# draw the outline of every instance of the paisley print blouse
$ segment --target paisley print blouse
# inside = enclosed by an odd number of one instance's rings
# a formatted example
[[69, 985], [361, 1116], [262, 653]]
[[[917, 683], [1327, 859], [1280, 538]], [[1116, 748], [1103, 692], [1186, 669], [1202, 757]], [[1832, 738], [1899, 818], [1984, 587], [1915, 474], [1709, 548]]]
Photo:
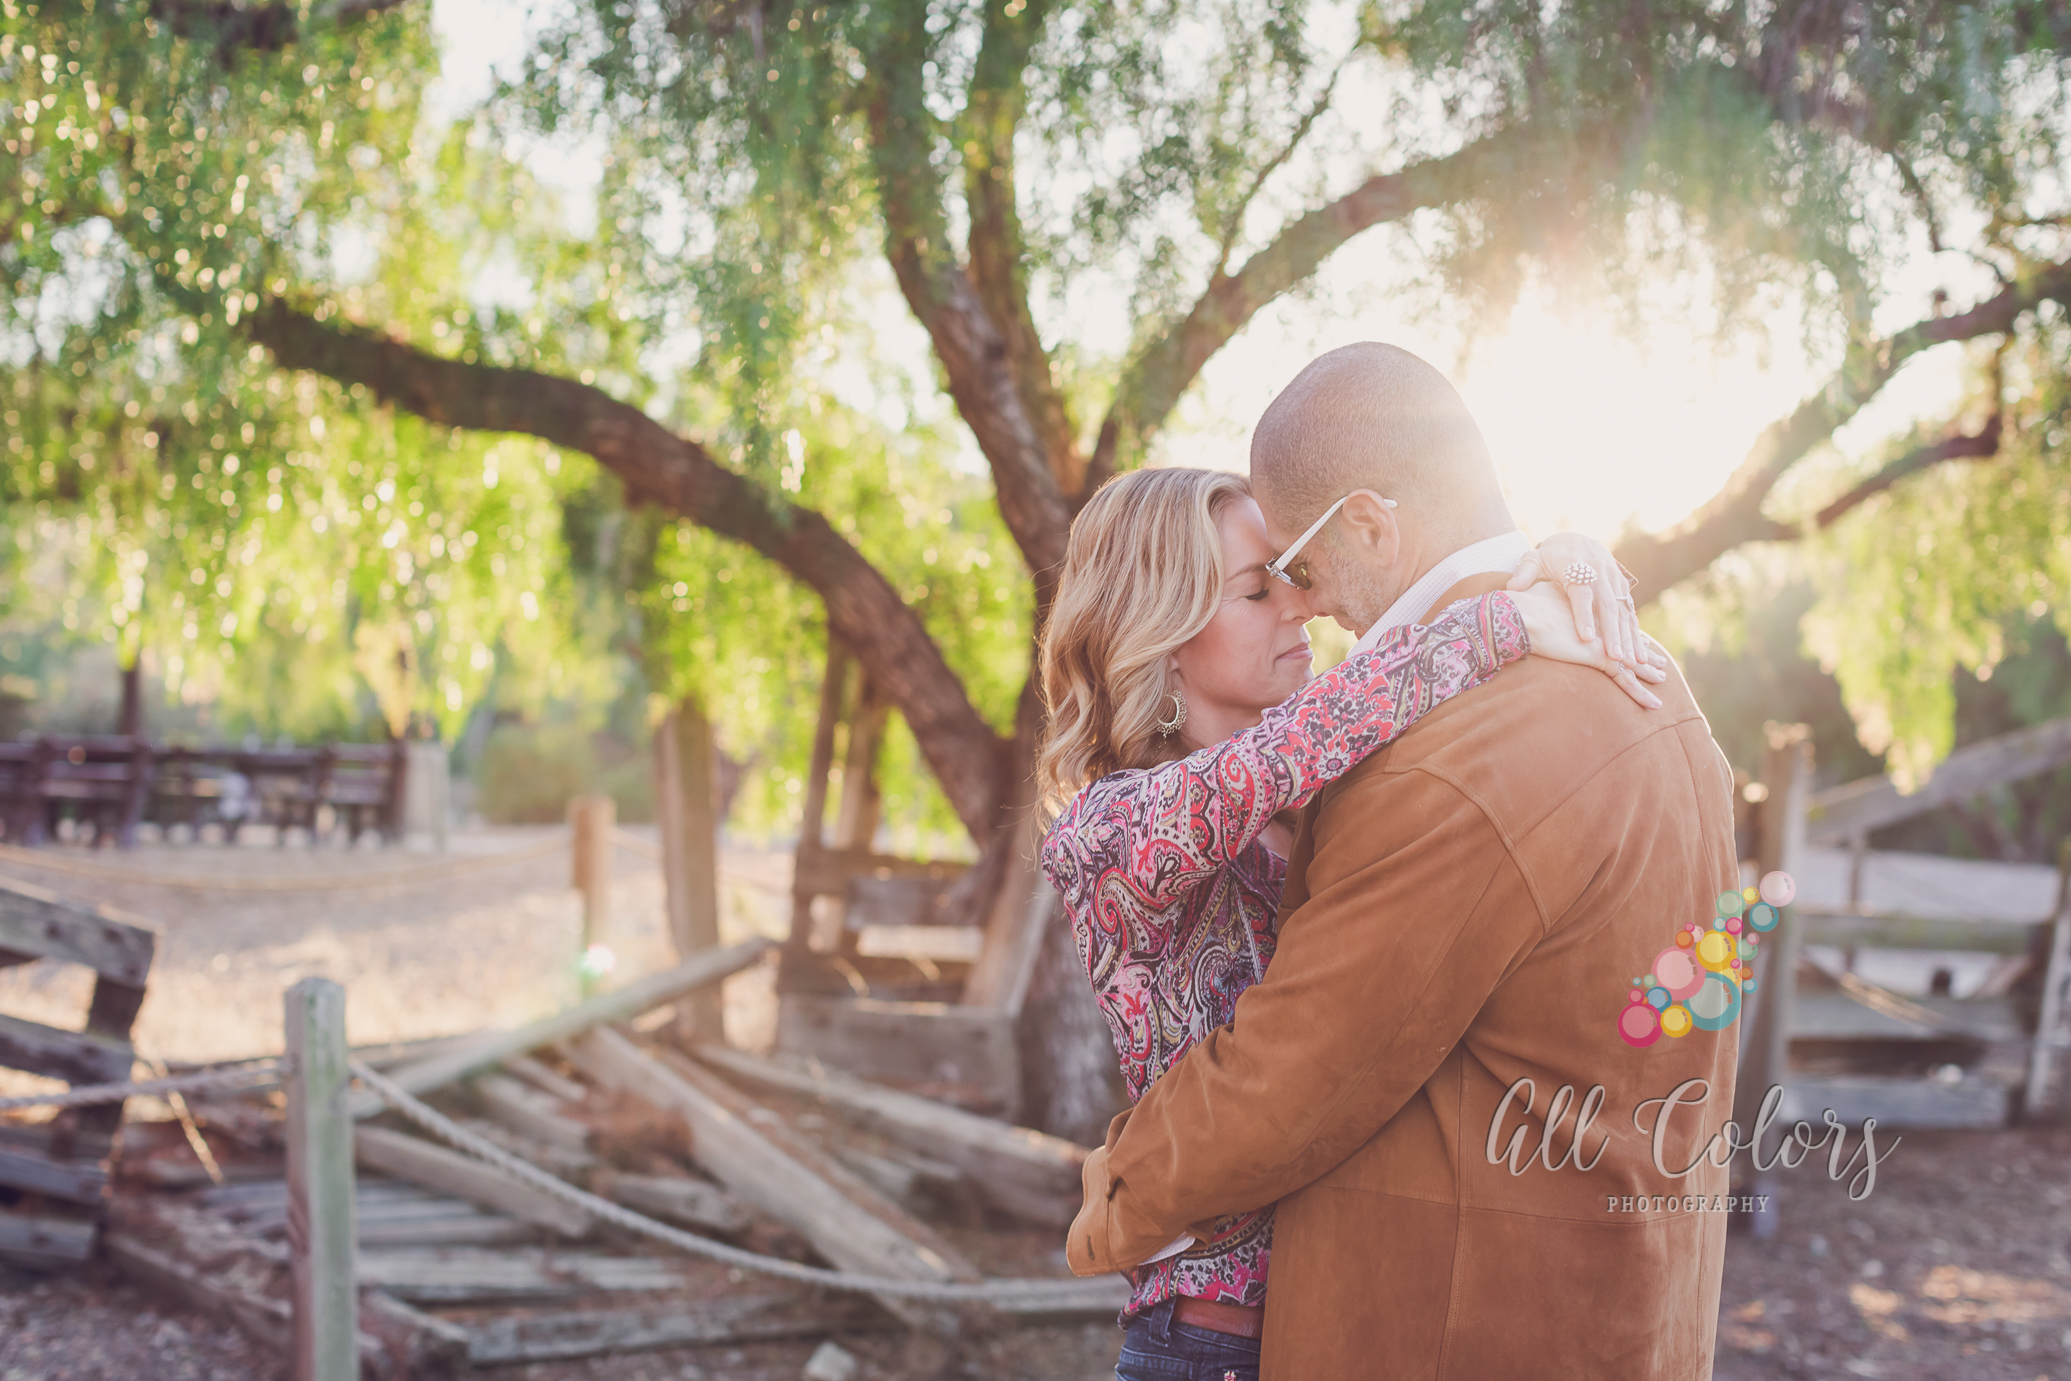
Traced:
[[[1529, 647], [1521, 617], [1509, 596], [1500, 592], [1452, 604], [1431, 626], [1404, 626], [1315, 679], [1249, 729], [1167, 765], [1112, 773], [1083, 789], [1053, 824], [1042, 845], [1041, 863], [1072, 917], [1076, 941], [1115, 1043], [1131, 1102], [1205, 1034], [1231, 1021], [1239, 994], [1261, 978], [1273, 952], [1285, 864], [1260, 838], [1276, 812], [1299, 807], [1435, 705], [1487, 679]], [[1219, 1219], [1211, 1239], [1132, 1272], [1131, 1316], [1176, 1295], [1256, 1306], [1264, 1297], [1271, 1242], [1272, 1208]]]

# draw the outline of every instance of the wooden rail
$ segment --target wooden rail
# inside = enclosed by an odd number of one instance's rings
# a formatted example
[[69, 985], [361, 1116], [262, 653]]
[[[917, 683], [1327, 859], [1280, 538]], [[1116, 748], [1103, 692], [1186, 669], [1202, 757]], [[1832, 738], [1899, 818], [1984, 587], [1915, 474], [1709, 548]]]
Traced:
[[2071, 716], [1989, 739], [1956, 750], [1934, 770], [1933, 775], [1912, 794], [1902, 793], [1887, 775], [1863, 779], [1815, 793], [1806, 802], [1806, 836], [1809, 843], [1824, 845], [1846, 844], [1860, 835], [1996, 787], [2071, 764]]
[[[0, 1014], [0, 1064], [78, 1085], [120, 1082], [129, 1079], [135, 1057], [128, 1035], [143, 1000], [157, 936], [140, 922], [109, 909], [79, 903], [25, 884], [0, 881], [0, 967], [42, 959], [81, 965], [96, 974], [83, 1031], [71, 1031]], [[52, 1202], [32, 1217], [0, 1212], [0, 1256], [38, 1268], [77, 1263], [91, 1253], [109, 1179], [104, 1162], [122, 1118], [121, 1102], [76, 1110], [70, 1137], [42, 1138], [31, 1128], [12, 1129], [0, 1152], [0, 1183]]]

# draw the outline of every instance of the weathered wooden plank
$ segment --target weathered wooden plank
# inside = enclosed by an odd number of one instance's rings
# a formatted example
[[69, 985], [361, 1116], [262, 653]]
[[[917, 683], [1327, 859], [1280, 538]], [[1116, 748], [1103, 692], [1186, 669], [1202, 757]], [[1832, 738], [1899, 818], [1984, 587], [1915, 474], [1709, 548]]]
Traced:
[[[283, 1169], [275, 1167], [270, 1174], [256, 1174], [242, 1181], [237, 1180], [205, 1190], [194, 1196], [193, 1202], [209, 1207], [231, 1209], [256, 1206], [286, 1207], [288, 1191]], [[379, 1176], [357, 1176], [355, 1182], [355, 1202], [363, 1212], [371, 1205], [394, 1201], [454, 1203], [451, 1198], [408, 1182]]]
[[355, 1131], [354, 1146], [359, 1161], [371, 1167], [452, 1194], [576, 1238], [585, 1235], [592, 1226], [591, 1216], [578, 1208], [547, 1195], [482, 1162], [400, 1132], [378, 1127], [361, 1126]]
[[579, 1103], [585, 1098], [587, 1091], [581, 1083], [554, 1070], [539, 1060], [529, 1056], [516, 1056], [503, 1062], [502, 1069], [544, 1092], [569, 1103]]
[[359, 1321], [362, 1332], [378, 1340], [387, 1355], [391, 1375], [410, 1381], [426, 1381], [458, 1375], [468, 1369], [472, 1330], [420, 1310], [376, 1288], [361, 1292]]
[[[134, 1282], [179, 1305], [233, 1325], [262, 1347], [287, 1359], [294, 1347], [294, 1313], [290, 1304], [254, 1288], [287, 1259], [283, 1249], [246, 1238], [203, 1209], [133, 1204], [130, 1219], [103, 1235], [108, 1259]], [[446, 1377], [462, 1367], [466, 1342], [462, 1331], [370, 1290], [357, 1299], [352, 1376], [376, 1381]]]
[[2049, 928], [2048, 958], [2044, 967], [2044, 984], [2036, 1028], [2030, 1047], [2024, 1106], [2030, 1116], [2038, 1116], [2050, 1102], [2055, 1051], [2063, 1022], [2065, 986], [2071, 979], [2071, 839], [2060, 847], [2058, 900]]
[[86, 1165], [104, 1161], [113, 1151], [113, 1139], [105, 1135], [85, 1134], [61, 1123], [21, 1124], [0, 1120], [0, 1148], [33, 1154], [47, 1160], [76, 1165]]
[[2011, 1106], [2009, 1089], [1974, 1075], [1950, 1082], [1928, 1079], [1850, 1075], [1793, 1075], [1782, 1106], [1788, 1123], [1802, 1119], [1818, 1127], [1825, 1109], [1832, 1109], [1837, 1119], [1847, 1126], [1859, 1126], [1867, 1118], [1875, 1118], [1880, 1128], [1956, 1129], [1998, 1128], [2007, 1125]]
[[[85, 1023], [85, 1033], [103, 1039], [124, 1042], [130, 1041], [132, 1027], [146, 996], [144, 987], [101, 974], [96, 978]], [[113, 1137], [122, 1125], [126, 1103], [110, 1102], [80, 1109], [76, 1115], [78, 1125], [84, 1130]]]
[[1934, 769], [1932, 776], [1911, 795], [1902, 794], [1889, 777], [1866, 778], [1813, 794], [1807, 799], [1807, 839], [1814, 844], [1843, 844], [1853, 836], [1886, 826], [2006, 783], [2071, 765], [2071, 716], [2016, 731], [1958, 749]]
[[0, 949], [85, 965], [103, 976], [140, 988], [146, 983], [155, 950], [156, 934], [141, 921], [107, 909], [73, 901], [27, 883], [0, 878]]
[[794, 887], [797, 891], [820, 895], [845, 895], [851, 879], [861, 877], [882, 879], [907, 878], [952, 881], [968, 871], [969, 865], [961, 862], [922, 860], [879, 854], [866, 849], [819, 848], [801, 848], [794, 865]]
[[1813, 945], [1983, 952], [2012, 955], [2027, 953], [2035, 928], [2035, 923], [1922, 918], [1893, 913], [1862, 915], [1828, 912], [1800, 905], [1797, 909], [1803, 944]]
[[2024, 1032], [2017, 1009], [2010, 999], [1928, 997], [1899, 999], [1903, 1005], [1884, 1004], [1886, 1011], [1870, 1006], [1844, 992], [1796, 992], [1790, 1011], [1790, 1035], [1792, 1039], [1922, 1040], [1951, 1035], [1969, 1036], [1985, 1042], [2022, 1039]]
[[98, 1224], [89, 1219], [20, 1215], [0, 1211], [0, 1260], [33, 1270], [56, 1270], [80, 1264], [91, 1256]]
[[923, 1219], [947, 1217], [968, 1222], [978, 1219], [978, 1193], [961, 1167], [904, 1150], [884, 1156], [853, 1149], [842, 1152], [840, 1159], [867, 1182], [905, 1210]]
[[472, 1215], [364, 1223], [360, 1224], [357, 1241], [362, 1250], [393, 1248], [450, 1246], [481, 1246], [535, 1241], [542, 1229], [507, 1215]]
[[622, 1257], [532, 1249], [491, 1251], [472, 1248], [441, 1248], [426, 1250], [370, 1250], [360, 1256], [361, 1281], [401, 1299], [419, 1303], [454, 1305], [549, 1299], [599, 1292], [682, 1292], [691, 1288], [698, 1275], [683, 1261], [649, 1257]]
[[[545, 1045], [566, 1040], [594, 1027], [628, 1019], [750, 967], [771, 947], [769, 941], [758, 937], [726, 948], [701, 954], [671, 969], [639, 979], [619, 989], [586, 1000], [540, 1020], [515, 1029], [484, 1032], [462, 1044], [399, 1067], [388, 1076], [405, 1091], [417, 1095], [480, 1072]], [[371, 1093], [354, 1107], [358, 1116], [370, 1115], [384, 1105]]]
[[592, 1152], [575, 1150], [545, 1142], [513, 1130], [507, 1125], [484, 1118], [456, 1118], [459, 1125], [501, 1149], [512, 1153], [534, 1165], [571, 1182], [583, 1182], [599, 1162], [599, 1157]]
[[1022, 1295], [1004, 1289], [993, 1307], [1020, 1323], [1113, 1322], [1128, 1303], [1131, 1288], [1126, 1277], [1115, 1275], [1077, 1280], [1073, 1289], [1047, 1285], [1043, 1290]]
[[293, 1281], [293, 1371], [297, 1381], [350, 1381], [357, 1375], [358, 1292], [354, 1274], [355, 1241], [352, 1124], [348, 1103], [350, 1088], [343, 988], [332, 980], [311, 977], [293, 984], [283, 998], [286, 1054], [293, 1064], [287, 1087], [286, 1132], [287, 1223]]
[[1066, 1140], [984, 1117], [920, 1096], [876, 1085], [822, 1065], [807, 1070], [789, 1062], [762, 1059], [727, 1047], [710, 1045], [698, 1049], [698, 1058], [729, 1075], [755, 1085], [817, 1099], [861, 1123], [929, 1156], [936, 1156], [964, 1168], [980, 1192], [1001, 1209], [1046, 1225], [1067, 1226], [1077, 1208], [1086, 1149]]
[[[797, 1229], [825, 1258], [846, 1271], [914, 1280], [949, 1281], [968, 1274], [934, 1250], [918, 1245], [778, 1146], [770, 1136], [680, 1072], [655, 1060], [613, 1029], [605, 1028], [591, 1032], [571, 1047], [579, 1068], [595, 1082], [626, 1091], [684, 1117], [692, 1133], [693, 1156], [718, 1181], [743, 1200]], [[888, 1298], [882, 1302], [903, 1319], [935, 1331], [954, 1332], [958, 1324], [950, 1312]]]
[[65, 1031], [17, 1018], [0, 1015], [0, 1065], [67, 1081], [75, 1085], [119, 1082], [128, 1079], [134, 1059], [132, 1048], [125, 1042], [90, 1034]]
[[588, 1151], [591, 1130], [583, 1123], [565, 1115], [562, 1101], [503, 1074], [485, 1074], [473, 1080], [473, 1087], [485, 1110], [492, 1119], [527, 1137], [571, 1151]]
[[751, 1125], [781, 1153], [910, 1244], [924, 1259], [940, 1263], [954, 1280], [978, 1281], [980, 1273], [955, 1245], [821, 1145], [797, 1130], [777, 1111], [764, 1106], [676, 1050], [664, 1048], [655, 1053], [658, 1061], [722, 1108]]
[[106, 1169], [98, 1162], [58, 1162], [41, 1155], [0, 1147], [0, 1184], [59, 1199], [86, 1204], [99, 1204], [105, 1198], [108, 1181]]
[[970, 1087], [994, 1106], [1012, 1110], [1020, 1101], [1019, 1061], [1012, 1016], [1003, 1010], [934, 1003], [841, 998], [794, 993], [780, 997], [777, 1049], [800, 1059], [812, 1059], [867, 1079], [913, 1083], [936, 1082]]
[[613, 1171], [601, 1171], [592, 1178], [593, 1192], [640, 1213], [710, 1232], [729, 1234], [743, 1231], [749, 1224], [748, 1214], [739, 1202], [714, 1185], [688, 1178], [621, 1174]]
[[797, 1293], [699, 1300], [693, 1304], [610, 1311], [592, 1311], [491, 1319], [474, 1332], [469, 1357], [475, 1366], [509, 1365], [669, 1347], [706, 1346], [860, 1330], [882, 1322], [882, 1316], [856, 1300], [816, 1300]]
[[184, 1306], [233, 1324], [255, 1341], [285, 1357], [291, 1351], [293, 1330], [290, 1306], [284, 1301], [268, 1297], [200, 1267], [200, 1259], [150, 1242], [124, 1231], [110, 1230], [102, 1243], [107, 1257], [124, 1272], [146, 1288]]

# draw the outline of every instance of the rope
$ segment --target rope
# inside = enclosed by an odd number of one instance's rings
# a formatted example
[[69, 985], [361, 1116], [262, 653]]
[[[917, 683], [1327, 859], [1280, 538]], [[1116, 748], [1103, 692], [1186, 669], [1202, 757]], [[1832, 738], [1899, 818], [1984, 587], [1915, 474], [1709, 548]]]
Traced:
[[102, 881], [203, 891], [262, 892], [317, 890], [374, 889], [445, 880], [485, 870], [532, 861], [569, 847], [567, 837], [556, 837], [526, 847], [414, 868], [273, 877], [204, 877], [88, 863], [47, 852], [0, 844], [0, 860]]
[[1079, 1280], [1039, 1279], [1003, 1279], [974, 1283], [932, 1282], [861, 1275], [809, 1266], [749, 1252], [662, 1224], [576, 1187], [461, 1128], [361, 1062], [353, 1061], [350, 1067], [361, 1082], [407, 1118], [459, 1150], [472, 1155], [563, 1202], [578, 1207], [605, 1222], [723, 1264], [794, 1282], [840, 1290], [942, 1302], [1001, 1303], [1007, 1301], [1039, 1301], [1048, 1295], [1073, 1302], [1083, 1298], [1088, 1286]]
[[277, 1085], [286, 1072], [289, 1061], [281, 1057], [229, 1069], [212, 1070], [159, 1079], [76, 1087], [63, 1093], [0, 1098], [0, 1111], [37, 1107], [65, 1108], [123, 1102], [130, 1097], [192, 1092], [208, 1089], [233, 1088], [240, 1092], [254, 1092]]

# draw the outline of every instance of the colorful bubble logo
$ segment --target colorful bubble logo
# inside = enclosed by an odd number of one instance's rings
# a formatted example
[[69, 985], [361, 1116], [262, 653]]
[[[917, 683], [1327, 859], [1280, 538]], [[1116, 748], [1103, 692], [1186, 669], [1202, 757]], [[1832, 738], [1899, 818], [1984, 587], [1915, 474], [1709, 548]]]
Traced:
[[1673, 944], [1655, 954], [1649, 972], [1632, 978], [1626, 1004], [1616, 1019], [1620, 1038], [1635, 1049], [1655, 1045], [1663, 1035], [1675, 1040], [1694, 1030], [1716, 1032], [1728, 1028], [1739, 1016], [1745, 995], [1757, 990], [1752, 968], [1763, 938], [1780, 921], [1780, 909], [1795, 900], [1795, 882], [1787, 873], [1771, 872], [1756, 886], [1718, 893], [1710, 923], [1690, 922], [1677, 931]]

